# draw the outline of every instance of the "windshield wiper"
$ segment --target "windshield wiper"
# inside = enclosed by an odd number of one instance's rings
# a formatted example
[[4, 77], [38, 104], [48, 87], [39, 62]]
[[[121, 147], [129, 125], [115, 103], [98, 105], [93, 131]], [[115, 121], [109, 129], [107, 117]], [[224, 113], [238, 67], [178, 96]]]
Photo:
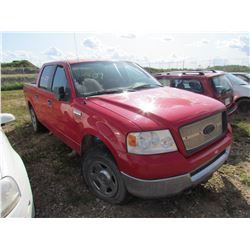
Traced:
[[118, 93], [122, 93], [128, 91], [128, 92], [132, 92], [139, 89], [151, 88], [158, 87], [163, 87], [162, 85], [152, 84], [142, 84], [144, 85], [134, 86], [136, 87], [124, 88], [119, 88], [113, 89], [101, 90], [88, 93], [83, 96], [86, 97], [99, 95], [108, 94]]
[[93, 96], [98, 95], [108, 94], [119, 93], [123, 93], [123, 92], [128, 90], [125, 88], [116, 88], [118, 89], [113, 89], [101, 90], [92, 92], [85, 94], [85, 97]]

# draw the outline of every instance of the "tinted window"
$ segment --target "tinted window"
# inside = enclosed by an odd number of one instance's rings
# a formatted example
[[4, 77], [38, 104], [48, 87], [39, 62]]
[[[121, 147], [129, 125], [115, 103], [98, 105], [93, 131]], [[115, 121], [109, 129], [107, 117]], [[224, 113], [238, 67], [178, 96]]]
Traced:
[[56, 66], [53, 65], [49, 66], [45, 66], [42, 73], [40, 80], [39, 87], [42, 88], [46, 89], [50, 89], [51, 84], [52, 80], [55, 67]]
[[52, 91], [55, 92], [61, 87], [63, 87], [67, 98], [69, 96], [70, 90], [66, 75], [63, 67], [62, 66], [58, 66], [56, 70], [54, 78], [52, 87]]
[[166, 86], [170, 86], [170, 79], [166, 79], [162, 78], [163, 79], [158, 79], [158, 80], [162, 85]]
[[198, 93], [202, 93], [203, 91], [203, 89], [200, 81], [192, 79], [174, 79], [172, 80], [171, 81], [171, 86], [174, 87], [187, 90]]
[[215, 90], [218, 94], [222, 94], [226, 92], [231, 91], [232, 87], [231, 89], [231, 84], [228, 78], [224, 75], [220, 75], [220, 76], [213, 77], [212, 79], [212, 83]]

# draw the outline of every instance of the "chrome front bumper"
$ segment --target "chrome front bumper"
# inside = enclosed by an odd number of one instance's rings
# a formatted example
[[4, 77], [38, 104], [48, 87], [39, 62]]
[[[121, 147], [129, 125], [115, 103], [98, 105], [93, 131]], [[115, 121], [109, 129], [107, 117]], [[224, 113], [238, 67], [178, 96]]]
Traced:
[[152, 180], [145, 180], [136, 178], [128, 175], [122, 172], [123, 179], [124, 179], [127, 190], [133, 195], [144, 198], [156, 198], [165, 197], [177, 194], [183, 191], [200, 183], [210, 177], [227, 159], [229, 155], [230, 151], [230, 146], [227, 149], [208, 162], [208, 163], [200, 167], [193, 172], [178, 176], [168, 178]]

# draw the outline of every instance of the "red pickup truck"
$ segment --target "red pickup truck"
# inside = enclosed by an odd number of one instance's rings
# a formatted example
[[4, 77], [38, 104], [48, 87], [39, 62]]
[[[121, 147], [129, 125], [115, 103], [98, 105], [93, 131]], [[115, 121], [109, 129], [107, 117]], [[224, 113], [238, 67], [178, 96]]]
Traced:
[[42, 130], [44, 126], [79, 154], [82, 159], [82, 171], [87, 184], [91, 191], [100, 198], [111, 203], [118, 204], [125, 201], [128, 193], [145, 198], [163, 197], [179, 193], [208, 179], [228, 158], [232, 141], [232, 133], [231, 128], [227, 121], [226, 107], [219, 101], [197, 94], [183, 90], [162, 86], [158, 81], [136, 64], [123, 61], [59, 61], [43, 65], [37, 79], [36, 84], [25, 84], [24, 89], [25, 96], [32, 120], [34, 131]]

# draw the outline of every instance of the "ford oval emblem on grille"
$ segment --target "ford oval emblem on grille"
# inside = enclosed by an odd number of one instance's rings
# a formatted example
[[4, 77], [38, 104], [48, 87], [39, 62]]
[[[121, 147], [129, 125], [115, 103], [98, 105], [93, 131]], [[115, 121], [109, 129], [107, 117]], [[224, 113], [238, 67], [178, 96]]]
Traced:
[[208, 125], [203, 129], [203, 133], [204, 135], [208, 135], [214, 131], [215, 127], [214, 125], [210, 124]]

